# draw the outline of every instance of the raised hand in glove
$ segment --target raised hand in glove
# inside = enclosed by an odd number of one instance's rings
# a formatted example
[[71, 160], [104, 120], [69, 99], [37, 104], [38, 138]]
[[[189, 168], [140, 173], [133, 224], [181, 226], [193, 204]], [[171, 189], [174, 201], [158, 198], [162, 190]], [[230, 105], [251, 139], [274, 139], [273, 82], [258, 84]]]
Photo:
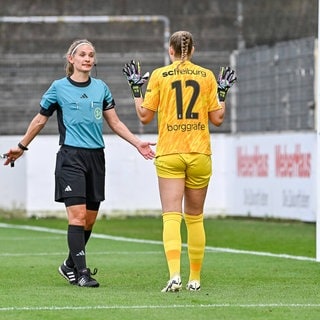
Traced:
[[142, 92], [141, 88], [144, 83], [148, 80], [149, 76], [149, 72], [145, 73], [142, 77], [141, 75], [141, 71], [140, 62], [138, 61], [131, 60], [130, 63], [125, 64], [124, 68], [122, 69], [123, 73], [126, 77], [129, 85], [131, 87], [132, 93], [134, 98], [138, 98], [142, 97]]
[[225, 101], [228, 90], [232, 87], [232, 85], [236, 82], [237, 78], [235, 74], [235, 71], [233, 70], [229, 67], [221, 67], [220, 70], [217, 82], [218, 84], [218, 97], [221, 102]]

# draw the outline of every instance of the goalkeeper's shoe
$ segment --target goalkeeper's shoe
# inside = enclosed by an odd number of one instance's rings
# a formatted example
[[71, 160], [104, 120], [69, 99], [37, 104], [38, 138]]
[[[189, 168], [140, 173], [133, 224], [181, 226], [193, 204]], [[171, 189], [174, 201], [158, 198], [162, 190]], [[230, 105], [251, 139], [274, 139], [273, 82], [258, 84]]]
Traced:
[[62, 265], [58, 268], [58, 270], [61, 276], [62, 276], [71, 284], [76, 284], [77, 282], [77, 276], [76, 269], [71, 267], [69, 267], [66, 265], [66, 261], [64, 261]]
[[186, 286], [186, 289], [190, 291], [200, 291], [201, 288], [200, 283], [200, 282], [196, 280], [191, 280], [193, 281], [189, 281]]
[[99, 287], [99, 283], [93, 278], [92, 279], [91, 275], [95, 275], [97, 273], [97, 269], [94, 269], [94, 271], [92, 274], [89, 268], [85, 268], [81, 270], [78, 275], [78, 280], [77, 282], [78, 286], [85, 287]]
[[166, 287], [161, 290], [161, 292], [179, 292], [181, 290], [182, 286], [181, 279], [179, 275], [172, 277], [167, 283]]

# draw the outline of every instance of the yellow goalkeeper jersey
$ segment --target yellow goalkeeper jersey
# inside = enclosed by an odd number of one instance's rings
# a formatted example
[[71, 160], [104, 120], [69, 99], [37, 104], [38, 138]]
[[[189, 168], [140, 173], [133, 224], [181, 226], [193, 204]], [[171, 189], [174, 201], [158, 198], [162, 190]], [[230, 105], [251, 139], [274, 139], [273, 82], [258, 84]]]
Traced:
[[217, 83], [214, 74], [210, 70], [187, 61], [181, 64], [181, 61], [176, 61], [169, 65], [156, 69], [153, 71], [149, 80], [143, 104], [144, 108], [157, 112], [158, 120], [158, 138], [156, 150], [156, 156], [166, 155], [176, 153], [194, 153], [211, 154], [211, 150], [209, 126], [208, 112], [214, 111], [221, 108], [217, 98]]

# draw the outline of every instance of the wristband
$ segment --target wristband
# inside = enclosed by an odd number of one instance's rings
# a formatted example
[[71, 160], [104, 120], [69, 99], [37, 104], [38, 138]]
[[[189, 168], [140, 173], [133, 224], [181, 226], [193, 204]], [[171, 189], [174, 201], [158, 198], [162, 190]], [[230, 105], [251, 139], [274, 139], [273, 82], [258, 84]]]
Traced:
[[132, 94], [134, 98], [138, 98], [142, 97], [142, 91], [141, 86], [137, 85], [131, 85]]
[[226, 99], [227, 91], [221, 90], [218, 89], [218, 97], [220, 102], [224, 102]]
[[23, 145], [19, 142], [18, 145], [18, 147], [24, 151], [27, 151], [29, 149], [27, 147]]

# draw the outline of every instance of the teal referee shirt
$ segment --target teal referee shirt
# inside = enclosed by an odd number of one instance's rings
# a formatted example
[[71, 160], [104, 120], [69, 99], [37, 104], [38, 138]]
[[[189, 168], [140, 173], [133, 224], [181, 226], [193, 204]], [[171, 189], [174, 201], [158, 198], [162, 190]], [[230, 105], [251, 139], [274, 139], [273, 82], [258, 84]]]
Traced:
[[56, 110], [60, 137], [59, 144], [90, 149], [104, 148], [103, 133], [103, 111], [110, 109], [115, 107], [115, 103], [110, 90], [106, 84], [101, 80], [90, 77], [88, 81], [84, 83], [75, 82], [68, 77], [54, 81], [49, 88], [44, 94], [40, 103], [41, 109], [40, 114], [50, 117]]

